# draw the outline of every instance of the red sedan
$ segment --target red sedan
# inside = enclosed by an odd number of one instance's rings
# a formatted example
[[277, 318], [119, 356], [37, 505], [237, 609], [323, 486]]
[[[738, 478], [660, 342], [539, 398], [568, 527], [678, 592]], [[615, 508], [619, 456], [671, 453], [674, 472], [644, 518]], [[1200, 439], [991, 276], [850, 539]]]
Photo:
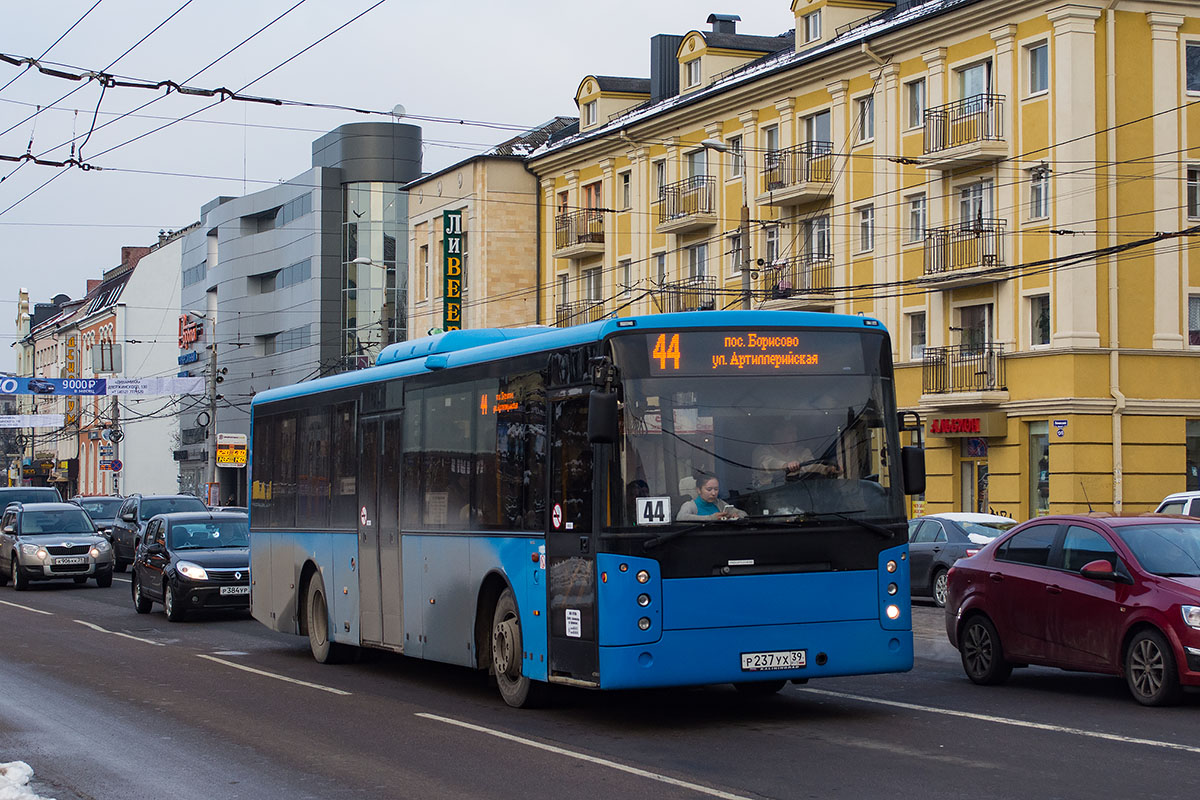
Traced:
[[958, 561], [949, 573], [946, 609], [947, 634], [959, 652], [967, 676], [977, 684], [998, 684], [1007, 679], [1013, 668], [1033, 664], [1123, 676], [1134, 698], [1144, 705], [1169, 705], [1181, 700], [1183, 686], [1200, 686], [1200, 519], [1160, 515], [1129, 516], [1067, 515], [1032, 519], [992, 542], [974, 556]]

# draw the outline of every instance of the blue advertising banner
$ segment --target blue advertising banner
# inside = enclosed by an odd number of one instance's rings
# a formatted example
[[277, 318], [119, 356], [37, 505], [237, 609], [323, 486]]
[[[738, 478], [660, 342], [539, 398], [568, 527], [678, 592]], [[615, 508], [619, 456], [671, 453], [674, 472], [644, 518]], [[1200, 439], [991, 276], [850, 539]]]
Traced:
[[6, 376], [0, 378], [0, 394], [25, 394], [66, 396], [75, 395], [105, 395], [107, 390], [106, 379], [63, 378], [31, 378]]

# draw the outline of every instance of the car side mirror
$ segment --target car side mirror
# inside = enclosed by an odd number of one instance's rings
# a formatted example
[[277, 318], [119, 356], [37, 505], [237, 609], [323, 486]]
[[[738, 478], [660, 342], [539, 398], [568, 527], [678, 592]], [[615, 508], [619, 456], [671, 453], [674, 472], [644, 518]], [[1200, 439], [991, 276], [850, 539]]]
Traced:
[[120, 517], [122, 521], [131, 522], [135, 521], [135, 513], [132, 511], [126, 511], [121, 514]]
[[926, 489], [925, 448], [913, 446], [902, 446], [901, 451], [901, 461], [904, 489], [905, 494], [910, 495], [922, 494]]
[[1106, 559], [1099, 559], [1087, 563], [1080, 570], [1080, 574], [1084, 577], [1096, 580], [1123, 580], [1123, 576], [1119, 573], [1115, 571], [1114, 565]]
[[147, 544], [145, 549], [148, 554], [160, 554], [165, 552], [165, 546], [163, 543], [155, 541]]
[[12, 525], [8, 525], [3, 528], [3, 532], [7, 534], [15, 534], [15, 527]]
[[618, 435], [618, 410], [617, 395], [615, 391], [592, 390], [589, 395], [588, 422], [588, 439], [591, 444], [610, 444], [616, 442]]

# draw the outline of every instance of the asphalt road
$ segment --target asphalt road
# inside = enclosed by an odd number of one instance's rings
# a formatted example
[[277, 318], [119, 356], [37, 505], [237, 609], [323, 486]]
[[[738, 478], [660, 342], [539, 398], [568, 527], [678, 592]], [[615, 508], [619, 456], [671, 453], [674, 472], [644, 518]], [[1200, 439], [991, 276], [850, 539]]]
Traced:
[[775, 697], [752, 701], [726, 686], [666, 691], [609, 693], [560, 690], [547, 710], [520, 711], [507, 708], [484, 677], [474, 672], [383, 654], [361, 663], [336, 666], [315, 664], [304, 639], [270, 632], [246, 616], [216, 615], [173, 625], [160, 612], [136, 615], [124, 575], [108, 590], [69, 584], [36, 585], [28, 592], [0, 591], [0, 761], [24, 760], [34, 768], [39, 793], [49, 797], [130, 800], [173, 798], [546, 798], [577, 797], [734, 798], [923, 797], [1021, 798], [1182, 797], [1200, 790], [1200, 694], [1190, 693], [1178, 708], [1148, 710], [1134, 703], [1118, 679], [1039, 669], [1018, 670], [1006, 686], [986, 688], [970, 685], [943, 634], [941, 611], [916, 601], [917, 665], [909, 674], [837, 679], [788, 687]]

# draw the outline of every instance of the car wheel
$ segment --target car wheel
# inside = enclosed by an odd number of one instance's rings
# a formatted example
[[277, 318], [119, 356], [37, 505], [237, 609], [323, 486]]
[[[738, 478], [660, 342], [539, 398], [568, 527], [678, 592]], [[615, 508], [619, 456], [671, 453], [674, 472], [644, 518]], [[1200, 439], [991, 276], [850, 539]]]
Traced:
[[314, 573], [311, 578], [308, 587], [306, 600], [307, 620], [307, 628], [311, 652], [317, 662], [328, 664], [340, 663], [348, 660], [353, 651], [350, 646], [331, 641], [329, 635], [329, 610], [322, 579], [319, 573]]
[[19, 591], [23, 591], [28, 588], [29, 580], [20, 572], [19, 563], [15, 555], [11, 560], [11, 577], [14, 590]]
[[511, 590], [506, 588], [499, 597], [493, 616], [491, 652], [492, 660], [491, 667], [502, 697], [509, 706], [517, 708], [533, 707], [543, 703], [546, 685], [524, 676], [522, 670], [524, 655], [521, 625], [515, 598]]
[[185, 616], [185, 609], [177, 604], [173, 589], [167, 581], [164, 581], [163, 588], [163, 600], [164, 610], [169, 621], [174, 622], [178, 622], [183, 620]]
[[131, 589], [133, 602], [136, 612], [140, 614], [145, 614], [150, 612], [153, 604], [153, 601], [143, 595], [141, 582], [136, 572], [134, 572], [131, 583]]
[[1162, 706], [1178, 704], [1182, 697], [1182, 689], [1179, 682], [1178, 673], [1171, 647], [1159, 631], [1147, 629], [1136, 634], [1126, 650], [1124, 667], [1126, 680], [1130, 690], [1136, 700], [1145, 706]]
[[947, 600], [948, 582], [948, 572], [944, 569], [938, 569], [935, 573], [932, 582], [932, 594], [935, 605], [939, 608], [944, 608]]
[[113, 580], [113, 574], [112, 570], [105, 570], [96, 573], [95, 577], [96, 583], [99, 588], [106, 588], [111, 587]]
[[741, 682], [733, 684], [736, 690], [741, 694], [752, 697], [764, 697], [773, 696], [783, 689], [786, 684], [786, 680], [779, 679], [777, 680], [751, 682]]
[[1000, 639], [992, 622], [985, 616], [978, 614], [969, 618], [960, 635], [959, 647], [962, 663], [968, 678], [973, 682], [980, 685], [996, 685], [1004, 682], [1011, 675], [1012, 665], [1004, 660]]

